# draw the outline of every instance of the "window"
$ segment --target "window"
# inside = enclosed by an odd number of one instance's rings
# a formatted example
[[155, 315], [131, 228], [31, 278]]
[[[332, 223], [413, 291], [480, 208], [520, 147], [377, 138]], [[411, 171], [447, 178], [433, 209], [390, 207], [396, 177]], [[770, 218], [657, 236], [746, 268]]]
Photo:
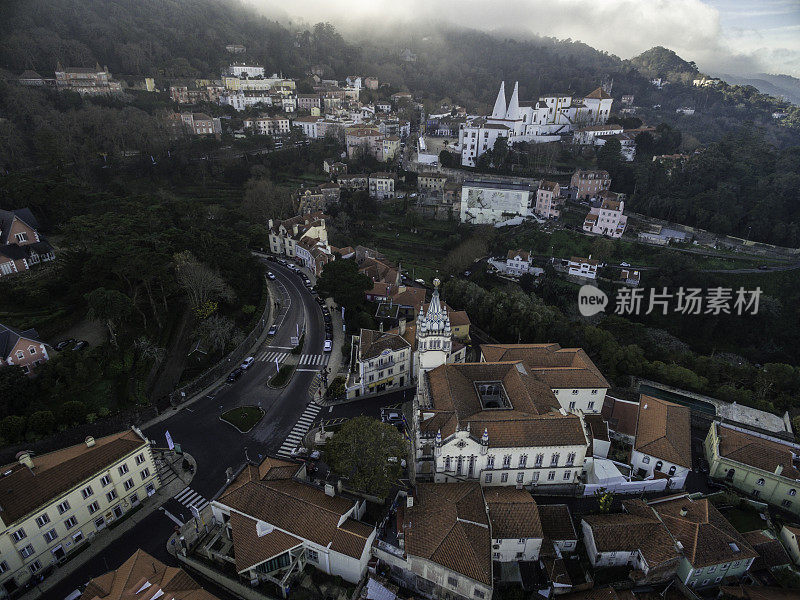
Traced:
[[591, 392], [592, 395], [596, 395], [598, 392], [598, 390], [596, 389], [592, 389]]
[[31, 355], [35, 355], [36, 353], [36, 348], [33, 346], [29, 346], [28, 350]]
[[57, 505], [57, 509], [59, 513], [59, 514], [63, 514], [69, 510], [70, 506], [69, 502], [66, 500], [61, 503]]
[[14, 532], [13, 532], [11, 536], [14, 542], [18, 542], [27, 537], [27, 535], [23, 528], [21, 528]]
[[446, 471], [450, 471], [451, 469], [451, 457], [447, 456], [446, 458], [445, 456], [444, 466], [444, 470]]
[[130, 501], [132, 505], [134, 505], [139, 501], [137, 493], [133, 493], [129, 498], [129, 502]]
[[548, 480], [551, 481], [555, 479], [555, 471], [550, 471], [548, 474]]
[[32, 546], [33, 545], [28, 544], [20, 550], [20, 553], [23, 559], [27, 558], [33, 555], [34, 554], [34, 550]]
[[797, 490], [795, 489], [791, 489], [788, 491], [788, 495], [793, 496], [795, 496], [797, 492]]
[[650, 457], [648, 456], [644, 456], [642, 459], [643, 464], [649, 464], [650, 462]]
[[98, 511], [99, 509], [99, 505], [97, 501], [95, 501], [92, 503], [87, 507], [90, 514], [92, 514]]
[[710, 566], [708, 569], [708, 574], [709, 574], [713, 573], [716, 569], [716, 566]]
[[307, 547], [305, 551], [306, 553], [306, 558], [311, 561], [314, 562], [318, 562], [319, 560], [318, 552], [314, 550], [308, 548]]
[[94, 523], [96, 528], [98, 530], [103, 528], [105, 524], [105, 521], [103, 517], [98, 517], [100, 518], [95, 519]]
[[15, 236], [18, 242], [24, 242], [28, 240], [27, 234], [26, 232], [16, 233]]
[[47, 543], [51, 543], [52, 542], [58, 538], [58, 536], [55, 529], [51, 529], [44, 534], [44, 538]]
[[20, 350], [16, 354], [18, 359], [23, 359], [24, 357], [24, 352]]
[[493, 469], [494, 467], [494, 463], [495, 459], [494, 455], [491, 455], [487, 456], [487, 469]]
[[524, 473], [521, 472], [517, 474], [516, 478], [516, 482], [518, 483], [522, 483], [524, 480]]
[[506, 469], [511, 467], [511, 455], [504, 455], [503, 460], [503, 468], [507, 468]]
[[151, 483], [145, 487], [148, 496], [152, 496], [155, 492], [155, 486]]
[[527, 460], [527, 456], [526, 454], [522, 454], [519, 458], [519, 468], [525, 468]]
[[29, 564], [28, 567], [29, 570], [33, 575], [41, 569], [41, 564], [39, 560], [36, 560]]
[[740, 563], [740, 561], [734, 561], [736, 562], [732, 563], [731, 567], [734, 568], [738, 567]]
[[674, 465], [670, 467], [668, 473], [670, 476], [674, 475], [676, 472], [676, 468]]
[[567, 457], [567, 466], [573, 466], [576, 455], [575, 453], [569, 453]]
[[129, 479], [124, 482], [124, 488], [126, 492], [134, 487], [134, 483], [132, 479]]
[[77, 525], [77, 520], [75, 516], [72, 516], [63, 522], [67, 530], [71, 529]]
[[84, 537], [81, 531], [77, 531], [73, 536], [73, 542], [77, 544], [78, 543], [84, 539]]
[[122, 464], [118, 469], [120, 475], [122, 476], [128, 473], [129, 472], [129, 468], [126, 464]]
[[593, 410], [595, 405], [594, 401], [590, 401], [589, 403], [588, 401], [587, 408], [589, 410]]
[[116, 490], [112, 489], [111, 491], [106, 494], [108, 501], [110, 502], [116, 499], [117, 498], [117, 494]]
[[502, 483], [506, 483], [508, 480], [508, 473], [502, 473], [501, 476], [501, 481]]
[[45, 513], [36, 518], [36, 522], [39, 528], [43, 527], [50, 522], [50, 520], [49, 516]]
[[544, 455], [542, 454], [537, 454], [535, 461], [535, 466], [537, 467], [541, 467], [543, 462]]
[[490, 473], [486, 473], [485, 476], [485, 483], [491, 483], [492, 481], [492, 474]]
[[787, 508], [791, 507], [792, 503], [790, 500], [783, 499], [781, 503], [782, 507]]
[[661, 471], [663, 466], [663, 462], [659, 460], [656, 464], [655, 466], [655, 470], [657, 471]]
[[141, 473], [141, 477], [143, 481], [149, 477], [150, 475], [150, 473], [149, 468], [144, 468]]
[[565, 470], [563, 479], [566, 480], [570, 480], [571, 478], [571, 471], [566, 471]]
[[101, 479], [100, 481], [102, 486], [105, 487], [111, 484], [111, 481], [109, 476], [108, 475], [104, 475]]
[[0, 574], [5, 573], [7, 570], [8, 572], [9, 567], [6, 561], [2, 561], [1, 563], [0, 561]]
[[534, 472], [532, 478], [532, 482], [534, 483], [538, 482], [539, 478], [539, 472]]
[[576, 403], [575, 401], [571, 401], [569, 404], [569, 410], [571, 411], [575, 409]]
[[766, 485], [765, 484], [765, 480], [762, 478], [761, 478], [757, 480], [757, 485], [762, 486]]
[[144, 453], [141, 453], [135, 457], [135, 462], [137, 466], [143, 464], [141, 463], [145, 462], [145, 458]]
[[452, 587], [457, 587], [458, 583], [458, 579], [452, 576], [448, 576], [447, 579], [447, 583]]
[[557, 466], [559, 461], [560, 455], [559, 453], [554, 453], [551, 458], [551, 466]]

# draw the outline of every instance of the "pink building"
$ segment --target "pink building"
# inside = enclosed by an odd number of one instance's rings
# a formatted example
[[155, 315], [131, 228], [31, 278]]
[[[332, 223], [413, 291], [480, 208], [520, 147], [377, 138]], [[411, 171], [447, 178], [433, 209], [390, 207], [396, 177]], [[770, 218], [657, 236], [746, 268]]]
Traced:
[[560, 210], [561, 202], [559, 198], [560, 194], [560, 187], [558, 183], [547, 181], [542, 181], [536, 193], [535, 213], [543, 218], [550, 219], [558, 219], [560, 216]]
[[623, 215], [624, 205], [624, 201], [620, 200], [617, 195], [611, 192], [604, 192], [600, 195], [603, 197], [601, 206], [591, 208], [583, 224], [583, 231], [603, 235], [613, 238], [620, 238], [623, 234], [625, 230], [627, 221], [627, 216]]

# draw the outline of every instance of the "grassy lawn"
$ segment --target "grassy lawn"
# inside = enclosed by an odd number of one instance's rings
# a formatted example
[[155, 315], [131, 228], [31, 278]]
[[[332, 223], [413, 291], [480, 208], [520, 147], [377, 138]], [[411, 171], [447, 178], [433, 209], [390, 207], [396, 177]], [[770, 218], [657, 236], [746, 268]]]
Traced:
[[743, 533], [750, 531], [763, 529], [766, 525], [766, 521], [762, 520], [759, 513], [753, 510], [738, 508], [731, 508], [723, 512], [724, 515], [738, 531]]
[[282, 365], [279, 370], [268, 382], [269, 387], [278, 388], [285, 386], [292, 376], [295, 367], [292, 365]]
[[245, 406], [233, 409], [222, 414], [220, 418], [225, 421], [231, 424], [243, 433], [248, 432], [261, 420], [265, 413], [262, 409], [255, 406]]

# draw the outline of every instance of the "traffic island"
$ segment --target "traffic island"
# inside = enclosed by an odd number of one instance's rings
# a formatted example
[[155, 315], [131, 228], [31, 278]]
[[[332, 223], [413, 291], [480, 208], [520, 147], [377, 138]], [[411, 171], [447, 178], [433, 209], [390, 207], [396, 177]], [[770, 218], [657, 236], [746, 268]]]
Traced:
[[284, 388], [290, 380], [295, 370], [296, 365], [292, 364], [285, 364], [280, 367], [277, 373], [270, 378], [267, 383], [267, 386], [274, 389]]
[[224, 413], [220, 416], [220, 420], [229, 423], [242, 433], [247, 433], [262, 419], [265, 413], [262, 409], [256, 406], [244, 406], [235, 408]]

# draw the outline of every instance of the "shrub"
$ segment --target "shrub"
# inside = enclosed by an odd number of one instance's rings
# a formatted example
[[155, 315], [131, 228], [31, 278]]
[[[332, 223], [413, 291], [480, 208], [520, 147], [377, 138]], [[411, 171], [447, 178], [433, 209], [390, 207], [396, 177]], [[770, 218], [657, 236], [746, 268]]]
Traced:
[[0, 435], [7, 444], [15, 443], [24, 439], [26, 424], [26, 419], [24, 416], [10, 415], [0, 421]]

